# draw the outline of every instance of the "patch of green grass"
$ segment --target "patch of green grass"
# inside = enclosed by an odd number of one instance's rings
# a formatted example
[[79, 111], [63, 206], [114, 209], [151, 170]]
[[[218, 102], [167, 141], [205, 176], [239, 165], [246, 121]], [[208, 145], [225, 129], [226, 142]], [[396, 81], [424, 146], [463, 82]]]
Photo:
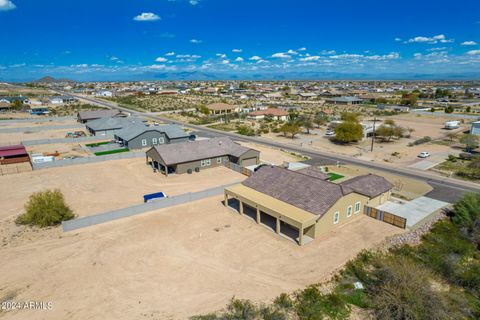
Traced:
[[340, 174], [332, 172], [329, 172], [328, 175], [329, 175], [329, 179], [328, 180], [330, 181], [334, 181], [339, 179], [344, 178], [344, 176]]
[[93, 153], [97, 156], [100, 156], [114, 154], [126, 152], [130, 151], [129, 150], [128, 148], [120, 148], [122, 149], [118, 149], [106, 151], [97, 152]]

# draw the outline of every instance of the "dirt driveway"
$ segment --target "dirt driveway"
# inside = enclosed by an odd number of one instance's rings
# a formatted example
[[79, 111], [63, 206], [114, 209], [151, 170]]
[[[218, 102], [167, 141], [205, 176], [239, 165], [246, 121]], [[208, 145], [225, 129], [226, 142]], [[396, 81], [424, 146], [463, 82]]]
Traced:
[[198, 191], [217, 186], [244, 180], [245, 176], [224, 167], [220, 167], [204, 170], [199, 173], [180, 175], [173, 175], [166, 177], [158, 173], [153, 173], [151, 167], [147, 166], [144, 158], [137, 158], [102, 162], [98, 163], [39, 170], [11, 175], [0, 176], [0, 202], [2, 206], [0, 213], [0, 220], [7, 217], [20, 214], [23, 210], [23, 205], [32, 193], [48, 189], [59, 188], [64, 194], [67, 202], [78, 216], [90, 215], [142, 203], [144, 194], [162, 191], [171, 196], [188, 192]]
[[361, 249], [373, 247], [386, 237], [403, 231], [385, 223], [363, 216], [304, 246], [300, 247], [224, 207], [221, 203], [222, 197], [218, 196], [192, 203], [85, 229], [77, 233], [66, 233], [61, 236], [1, 249], [2, 263], [0, 267], [0, 297], [14, 292], [15, 300], [53, 301], [53, 311], [16, 311], [4, 313], [2, 319], [142, 319], [184, 319], [191, 315], [207, 313], [223, 308], [232, 296], [266, 302], [283, 292], [290, 292], [328, 278], [332, 272], [358, 253]]

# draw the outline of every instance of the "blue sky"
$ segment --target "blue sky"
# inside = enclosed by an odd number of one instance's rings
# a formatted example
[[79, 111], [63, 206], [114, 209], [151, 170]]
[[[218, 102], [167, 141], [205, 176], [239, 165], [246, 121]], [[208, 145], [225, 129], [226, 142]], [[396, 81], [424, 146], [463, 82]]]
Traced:
[[365, 1], [263, 0], [141, 0], [129, 1], [81, 0], [0, 0], [0, 80], [29, 80], [48, 75], [84, 80], [166, 79], [179, 77], [254, 78], [344, 77], [422, 77], [480, 77], [480, 1], [470, 0], [455, 1], [409, 0], [398, 2], [374, 0]]

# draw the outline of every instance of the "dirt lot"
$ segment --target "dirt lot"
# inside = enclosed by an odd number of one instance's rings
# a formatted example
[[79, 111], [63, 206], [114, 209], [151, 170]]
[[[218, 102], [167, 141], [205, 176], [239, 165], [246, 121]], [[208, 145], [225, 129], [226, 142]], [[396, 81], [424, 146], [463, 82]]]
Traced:
[[222, 197], [218, 196], [192, 203], [85, 229], [77, 233], [68, 233], [59, 237], [50, 229], [44, 240], [1, 249], [2, 263], [0, 267], [0, 297], [13, 296], [15, 301], [53, 301], [53, 311], [18, 311], [4, 312], [3, 319], [137, 319], [183, 319], [195, 314], [211, 312], [224, 307], [232, 296], [266, 302], [282, 292], [291, 292], [307, 285], [329, 278], [330, 274], [362, 249], [372, 247], [388, 236], [401, 232], [397, 227], [363, 216], [304, 246], [300, 247], [224, 207], [221, 203]]
[[[147, 166], [143, 158], [110, 161], [97, 163], [40, 170], [12, 175], [0, 176], [0, 202], [2, 206], [0, 213], [0, 219], [19, 214], [22, 212], [24, 204], [32, 193], [47, 189], [58, 188], [64, 193], [67, 202], [78, 216], [84, 216], [103, 212], [142, 203], [144, 194], [162, 191], [169, 195], [173, 195], [202, 190], [225, 184], [243, 180], [245, 176], [224, 167], [213, 168], [190, 175], [174, 175], [166, 177], [158, 173], [153, 173], [151, 167]], [[15, 192], [11, 192], [13, 186]]]
[[27, 140], [51, 139], [64, 138], [68, 132], [75, 131], [79, 129], [61, 129], [57, 130], [51, 130], [35, 132], [31, 132], [27, 130], [23, 132], [5, 133], [0, 133], [0, 145], [17, 144]]
[[262, 145], [252, 143], [244, 142], [239, 141], [238, 143], [246, 147], [252, 148], [256, 150], [260, 151], [260, 160], [266, 162], [278, 165], [282, 164], [285, 161], [290, 162], [294, 162], [304, 160], [289, 153], [274, 148], [270, 148]]
[[64, 143], [62, 144], [52, 144], [40, 145], [28, 146], [26, 147], [27, 151], [33, 154], [37, 154], [37, 153], [46, 155], [59, 153], [59, 156], [56, 156], [57, 161], [65, 157], [73, 156], [78, 157], [83, 157], [92, 156], [91, 152], [87, 151], [87, 148], [78, 143]]
[[[67, 125], [75, 125], [80, 124], [74, 119], [65, 119], [53, 121], [35, 121], [35, 118], [30, 121], [26, 122], [24, 121], [12, 123], [8, 123], [4, 121], [0, 121], [0, 129], [8, 128], [21, 127], [39, 127], [46, 126]], [[4, 116], [0, 114], [0, 118]], [[40, 119], [42, 118], [37, 118]]]

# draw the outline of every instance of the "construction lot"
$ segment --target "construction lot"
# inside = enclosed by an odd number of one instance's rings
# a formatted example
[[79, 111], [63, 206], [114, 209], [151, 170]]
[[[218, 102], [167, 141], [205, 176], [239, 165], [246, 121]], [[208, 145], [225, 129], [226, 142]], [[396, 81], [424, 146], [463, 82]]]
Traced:
[[63, 193], [67, 202], [78, 216], [86, 216], [142, 203], [144, 194], [163, 191], [170, 196], [202, 190], [243, 180], [247, 177], [224, 167], [220, 167], [204, 170], [199, 173], [180, 175], [174, 175], [167, 177], [158, 173], [153, 173], [151, 167], [145, 164], [145, 158], [135, 158], [80, 165], [46, 169], [10, 175], [0, 176], [0, 184], [2, 189], [0, 193], [0, 202], [3, 203], [0, 219], [22, 213], [23, 207], [28, 198], [32, 193], [49, 189], [59, 188]]
[[91, 319], [102, 313], [104, 318], [127, 319], [151, 318], [156, 319], [184, 319], [192, 315], [210, 312], [224, 307], [232, 296], [266, 302], [283, 292], [291, 292], [312, 283], [328, 279], [331, 274], [361, 250], [373, 247], [385, 238], [403, 230], [365, 216], [360, 217], [303, 247], [300, 247], [224, 207], [221, 201], [222, 195], [191, 203], [58, 236], [52, 230], [40, 231], [47, 233], [44, 239], [38, 236], [34, 243], [27, 239], [21, 245], [1, 248], [2, 264], [0, 268], [0, 296], [12, 295], [18, 300], [53, 301], [53, 311], [15, 311], [3, 313], [3, 319]]

